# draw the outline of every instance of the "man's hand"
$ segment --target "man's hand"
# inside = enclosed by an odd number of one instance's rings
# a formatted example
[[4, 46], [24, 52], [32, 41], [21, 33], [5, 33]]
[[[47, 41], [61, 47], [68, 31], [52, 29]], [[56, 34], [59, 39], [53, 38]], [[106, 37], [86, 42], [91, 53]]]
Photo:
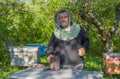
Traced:
[[43, 64], [33, 64], [33, 67], [36, 68], [45, 68], [45, 65]]
[[85, 52], [85, 48], [79, 48], [78, 50], [79, 56], [84, 56], [86, 51]]
[[48, 58], [48, 62], [52, 62], [54, 57], [54, 55], [53, 54], [49, 54], [47, 60]]

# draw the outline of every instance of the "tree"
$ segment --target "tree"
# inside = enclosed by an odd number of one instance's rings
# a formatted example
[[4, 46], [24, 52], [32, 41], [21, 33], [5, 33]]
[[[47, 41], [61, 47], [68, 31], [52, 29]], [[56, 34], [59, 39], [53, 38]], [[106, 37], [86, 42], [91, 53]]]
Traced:
[[[90, 23], [94, 25], [95, 28], [96, 26], [98, 33], [98, 35], [100, 39], [104, 45], [106, 49], [106, 52], [113, 52], [113, 46], [114, 44], [113, 39], [115, 35], [118, 35], [120, 38], [120, 31], [119, 33], [118, 29], [120, 18], [120, 3], [116, 4], [115, 11], [115, 20], [113, 24], [112, 26], [111, 24], [111, 29], [106, 29], [103, 24], [99, 21], [91, 11], [90, 8], [91, 5], [94, 5], [92, 4], [97, 2], [100, 3], [97, 1], [101, 1], [100, 0], [94, 1], [95, 0], [91, 1], [85, 0], [82, 5], [80, 9], [79, 7], [78, 15], [86, 22], [86, 24]], [[77, 2], [74, 2], [76, 3], [74, 4], [79, 6], [80, 0], [77, 0]], [[106, 7], [102, 7], [102, 8], [107, 8]], [[106, 2], [106, 0], [103, 1]], [[101, 7], [99, 6], [100, 9]], [[101, 2], [102, 3], [103, 0]], [[76, 9], [78, 9], [77, 7]], [[90, 27], [89, 25], [88, 27]], [[110, 4], [109, 5], [110, 7]], [[109, 13], [109, 10], [108, 11]]]

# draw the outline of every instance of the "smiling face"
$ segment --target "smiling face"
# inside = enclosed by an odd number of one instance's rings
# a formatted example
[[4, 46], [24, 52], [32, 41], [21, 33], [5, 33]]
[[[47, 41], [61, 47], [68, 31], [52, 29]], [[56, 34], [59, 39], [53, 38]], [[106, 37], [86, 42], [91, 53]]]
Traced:
[[60, 26], [61, 24], [62, 28], [64, 28], [68, 27], [69, 21], [69, 16], [67, 12], [62, 12], [64, 13], [60, 13], [59, 16]]

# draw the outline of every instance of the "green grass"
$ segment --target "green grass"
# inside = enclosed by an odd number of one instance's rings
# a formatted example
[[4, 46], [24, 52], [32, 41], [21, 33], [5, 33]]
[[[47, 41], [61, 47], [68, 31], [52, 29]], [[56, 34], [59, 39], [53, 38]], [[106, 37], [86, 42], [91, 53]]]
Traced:
[[101, 70], [102, 66], [102, 55], [98, 54], [97, 56], [96, 53], [87, 53], [85, 57], [85, 70], [87, 70], [94, 71], [92, 70], [97, 71], [98, 71], [102, 72], [102, 68]]
[[[85, 56], [85, 70], [92, 71], [94, 71], [103, 72], [102, 67], [103, 69], [103, 63], [102, 54], [100, 53], [87, 53]], [[24, 67], [12, 67], [9, 65], [7, 66], [2, 66], [0, 69], [0, 79], [8, 79], [8, 75], [9, 75], [16, 72], [21, 70], [26, 68]], [[111, 76], [107, 74], [104, 74], [103, 79], [120, 79], [120, 75], [113, 75]], [[42, 56], [40, 60], [41, 62], [47, 66], [49, 66], [48, 62], [47, 61], [47, 56]]]

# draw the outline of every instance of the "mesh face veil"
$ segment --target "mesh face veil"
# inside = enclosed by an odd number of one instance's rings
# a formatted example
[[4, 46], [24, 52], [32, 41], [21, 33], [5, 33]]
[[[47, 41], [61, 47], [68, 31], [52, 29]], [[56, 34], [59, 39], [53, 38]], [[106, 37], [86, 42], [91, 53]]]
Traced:
[[[55, 22], [58, 28], [64, 29], [62, 28], [62, 24], [60, 23], [59, 16], [60, 14], [66, 13], [69, 19], [68, 19], [68, 23], [66, 24], [65, 25], [71, 26], [73, 22], [72, 13], [69, 10], [66, 9], [63, 9], [59, 11], [55, 14], [54, 20], [55, 20]], [[65, 17], [64, 17], [65, 18]], [[64, 25], [64, 24], [63, 25]]]

